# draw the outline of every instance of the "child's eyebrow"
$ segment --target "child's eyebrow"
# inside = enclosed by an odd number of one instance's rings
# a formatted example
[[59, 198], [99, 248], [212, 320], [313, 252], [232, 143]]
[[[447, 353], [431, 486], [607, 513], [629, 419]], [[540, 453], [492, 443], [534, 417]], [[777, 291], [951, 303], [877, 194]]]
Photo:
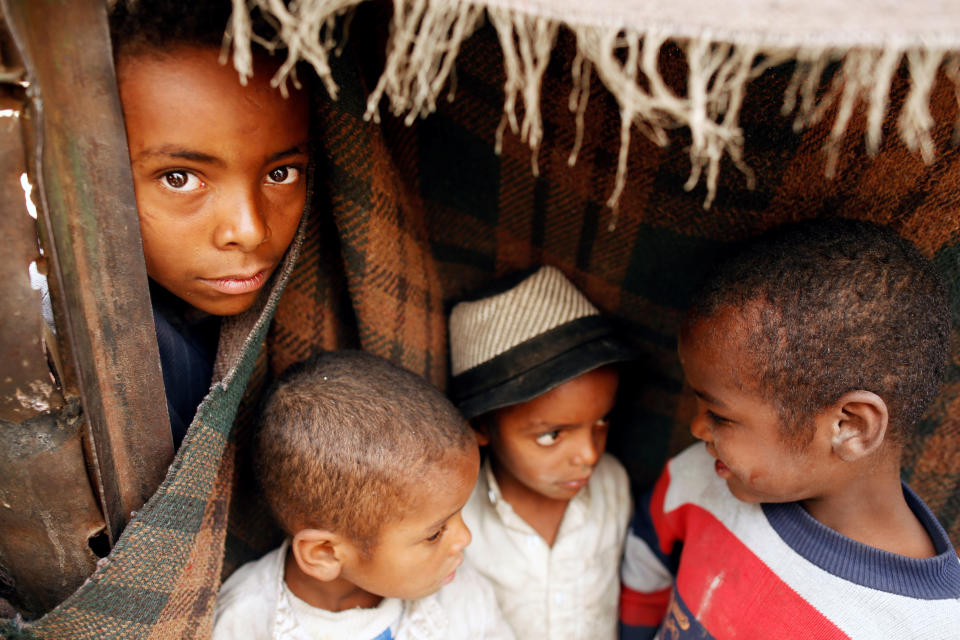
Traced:
[[453, 517], [463, 508], [461, 507], [451, 513], [447, 516], [435, 522], [425, 529], [428, 531], [431, 531], [443, 525]]
[[[137, 155], [135, 160], [140, 160], [146, 157], [160, 156], [180, 159], [219, 166], [226, 166], [224, 160], [209, 154], [181, 147], [169, 145], [145, 149]], [[267, 163], [271, 163], [283, 158], [293, 155], [306, 154], [307, 142], [305, 141], [288, 148], [272, 154], [267, 159]]]
[[724, 408], [727, 406], [722, 401], [708, 393], [691, 387], [696, 396], [710, 403], [718, 406]]
[[577, 426], [576, 424], [560, 424], [543, 421], [531, 421], [524, 430], [526, 432], [538, 432], [546, 429], [553, 430], [557, 430], [573, 428]]
[[159, 147], [145, 149], [138, 154], [134, 161], [138, 161], [148, 157], [160, 156], [180, 159], [220, 166], [224, 166], [225, 162], [221, 159], [212, 155], [180, 147], [166, 145]]
[[282, 158], [293, 155], [306, 154], [307, 142], [305, 141], [292, 146], [286, 149], [270, 155], [267, 162], [273, 162]]

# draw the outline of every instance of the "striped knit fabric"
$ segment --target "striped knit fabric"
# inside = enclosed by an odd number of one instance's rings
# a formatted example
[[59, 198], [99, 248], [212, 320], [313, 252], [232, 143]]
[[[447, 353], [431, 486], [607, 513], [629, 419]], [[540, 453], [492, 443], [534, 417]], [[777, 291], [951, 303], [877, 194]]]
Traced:
[[[624, 397], [607, 446], [623, 460], [638, 491], [651, 485], [668, 457], [693, 441], [688, 430], [694, 399], [683, 388], [675, 337], [686, 304], [717, 256], [731, 246], [781, 222], [826, 215], [861, 218], [887, 225], [916, 244], [940, 269], [949, 284], [955, 325], [960, 313], [960, 151], [950, 144], [954, 128], [945, 124], [934, 131], [940, 157], [929, 167], [889, 135], [875, 158], [866, 155], [863, 144], [864, 114], [854, 114], [853, 127], [840, 146], [835, 179], [824, 177], [826, 125], [796, 135], [791, 120], [769, 107], [780, 102], [790, 78], [791, 66], [776, 67], [753, 82], [741, 119], [747, 139], [745, 161], [758, 176], [755, 190], [748, 189], [743, 175], [731, 165], [721, 171], [718, 198], [709, 212], [703, 209], [705, 189], [683, 190], [689, 167], [680, 130], [677, 143], [665, 149], [639, 138], [631, 146], [628, 184], [616, 216], [603, 204], [613, 185], [620, 130], [616, 103], [594, 85], [585, 121], [586, 132], [576, 166], [566, 164], [576, 133], [566, 99], [572, 58], [571, 39], [563, 32], [544, 79], [544, 117], [545, 135], [538, 159], [539, 175], [532, 175], [530, 149], [517, 138], [505, 133], [500, 156], [494, 150], [501, 106], [503, 78], [496, 35], [486, 27], [469, 40], [458, 61], [455, 99], [410, 127], [384, 113], [381, 125], [363, 120], [365, 90], [378, 76], [375, 50], [376, 40], [363, 40], [364, 24], [384, 24], [385, 17], [368, 7], [355, 17], [351, 46], [335, 70], [342, 92], [338, 102], [325, 105], [318, 119], [329, 142], [326, 172], [331, 221], [311, 230], [304, 256], [280, 305], [269, 344], [272, 371], [319, 348], [362, 345], [444, 384], [447, 376], [444, 314], [451, 304], [506, 274], [546, 264], [559, 268], [600, 311], [625, 321], [648, 354], [623, 376]], [[904, 451], [904, 478], [933, 509], [957, 543], [960, 538], [960, 347], [954, 347], [943, 388], [924, 418], [919, 435]], [[949, 82], [934, 85], [931, 98], [938, 122], [949, 122], [956, 107]], [[666, 47], [659, 60], [664, 75], [681, 91], [682, 61]], [[892, 131], [905, 87], [901, 79], [884, 129]], [[392, 238], [399, 251], [378, 249], [380, 232]], [[363, 294], [366, 301], [376, 296], [382, 306], [368, 306], [358, 293], [371, 285], [379, 290]], [[376, 233], [365, 239], [361, 227]]]
[[[31, 630], [37, 638], [202, 638], [208, 636], [220, 575], [277, 545], [278, 533], [257, 498], [246, 450], [258, 389], [285, 366], [320, 349], [363, 346], [445, 386], [449, 368], [446, 319], [450, 304], [504, 274], [549, 263], [564, 273], [601, 312], [625, 321], [647, 354], [620, 378], [623, 393], [607, 447], [624, 462], [637, 491], [652, 484], [667, 458], [688, 444], [693, 397], [684, 390], [676, 350], [676, 333], [685, 305], [717, 254], [730, 245], [784, 221], [828, 214], [868, 219], [890, 226], [916, 244], [942, 271], [950, 286], [955, 320], [960, 316], [960, 151], [951, 145], [952, 125], [938, 125], [933, 132], [940, 158], [928, 167], [892, 135], [885, 135], [878, 156], [867, 157], [863, 141], [864, 115], [857, 112], [838, 150], [836, 179], [824, 178], [826, 124], [796, 134], [778, 110], [790, 76], [790, 65], [771, 69], [753, 82], [740, 117], [746, 139], [744, 160], [757, 176], [756, 190], [748, 190], [743, 174], [724, 163], [713, 208], [704, 212], [705, 187], [683, 190], [690, 170], [685, 130], [672, 132], [673, 146], [662, 148], [636, 135], [630, 147], [627, 183], [616, 218], [604, 203], [613, 189], [620, 135], [618, 106], [602, 88], [591, 84], [583, 144], [574, 168], [566, 163], [575, 141], [575, 117], [568, 109], [572, 52], [570, 36], [563, 31], [543, 80], [543, 142], [538, 156], [539, 176], [532, 173], [529, 147], [507, 131], [500, 156], [494, 152], [504, 95], [500, 45], [490, 26], [470, 37], [458, 59], [454, 100], [409, 127], [384, 113], [380, 123], [363, 119], [366, 96], [378, 77], [388, 20], [376, 3], [358, 9], [343, 56], [334, 60], [339, 99], [321, 104], [314, 122], [323, 147], [316, 207], [300, 259], [276, 311], [262, 359], [252, 344], [230, 386], [214, 390], [197, 417], [197, 434], [180, 451], [174, 474], [132, 523], [101, 573]], [[941, 520], [956, 544], [960, 537], [960, 334], [956, 331], [945, 385], [903, 454], [904, 477]], [[957, 108], [950, 84], [939, 80], [930, 93], [936, 122], [950, 122]], [[667, 45], [659, 56], [662, 74], [676, 91], [683, 91], [683, 62]], [[897, 78], [884, 132], [894, 132], [906, 85]], [[253, 380], [235, 426], [234, 419], [247, 379]]]
[[544, 266], [510, 290], [483, 299], [462, 302], [454, 306], [449, 318], [451, 375], [455, 376], [495, 357], [525, 341], [578, 318], [599, 314], [598, 310], [555, 267]]
[[747, 637], [753, 640], [952, 640], [960, 623], [960, 562], [942, 528], [911, 491], [905, 490], [906, 500], [929, 534], [937, 555], [923, 559], [900, 556], [855, 542], [820, 524], [796, 503], [758, 505], [737, 501], [714, 471], [714, 459], [701, 443], [688, 449], [672, 460], [651, 493], [639, 499], [626, 544], [620, 610], [623, 640], [650, 640], [660, 627], [663, 638], [682, 640]]

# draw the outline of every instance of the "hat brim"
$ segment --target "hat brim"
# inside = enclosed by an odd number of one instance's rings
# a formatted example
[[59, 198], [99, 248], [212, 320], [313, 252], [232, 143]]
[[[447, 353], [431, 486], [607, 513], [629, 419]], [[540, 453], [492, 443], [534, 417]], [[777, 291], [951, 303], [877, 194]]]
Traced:
[[451, 381], [451, 396], [458, 409], [469, 419], [496, 409], [530, 400], [584, 373], [607, 364], [634, 360], [641, 356], [641, 351], [622, 337], [613, 323], [602, 316], [589, 316], [572, 321], [542, 334], [454, 377]]

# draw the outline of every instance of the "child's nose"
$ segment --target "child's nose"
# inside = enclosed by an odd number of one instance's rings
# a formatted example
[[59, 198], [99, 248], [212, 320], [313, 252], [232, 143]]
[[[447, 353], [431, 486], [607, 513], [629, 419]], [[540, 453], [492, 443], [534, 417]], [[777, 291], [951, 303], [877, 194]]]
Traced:
[[579, 429], [579, 435], [573, 461], [577, 465], [593, 467], [596, 464], [603, 450], [603, 446], [604, 442], [596, 436], [591, 429]]
[[707, 419], [705, 414], [701, 412], [696, 415], [693, 419], [690, 426], [691, 434], [695, 437], [706, 442], [712, 442], [712, 433], [707, 423]]
[[459, 513], [451, 523], [452, 530], [451, 533], [453, 542], [450, 549], [455, 553], [459, 553], [469, 545], [472, 540], [472, 535]]
[[269, 236], [269, 229], [264, 213], [261, 209], [261, 204], [255, 194], [245, 190], [239, 190], [233, 198], [224, 199], [215, 235], [215, 242], [220, 249], [228, 249], [232, 248], [244, 251], [252, 251], [261, 245]]

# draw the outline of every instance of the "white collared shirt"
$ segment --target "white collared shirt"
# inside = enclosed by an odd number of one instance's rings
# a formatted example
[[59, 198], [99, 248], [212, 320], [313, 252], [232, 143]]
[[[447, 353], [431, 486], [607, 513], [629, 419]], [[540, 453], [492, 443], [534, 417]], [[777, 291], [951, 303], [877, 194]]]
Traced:
[[502, 496], [488, 458], [484, 464], [474, 491], [463, 512], [463, 517], [474, 538], [466, 551], [467, 558], [493, 585], [501, 610], [518, 638], [525, 640], [611, 640], [616, 637], [619, 590], [618, 570], [631, 510], [629, 480], [621, 464], [612, 455], [604, 454], [587, 484], [568, 504], [552, 547], [523, 520]]
[[[503, 619], [490, 584], [466, 562], [460, 566], [453, 581], [432, 595], [412, 601], [383, 600], [377, 608], [332, 612], [316, 609], [305, 603], [295, 603], [284, 582], [284, 562], [288, 545], [287, 541], [281, 547], [238, 569], [221, 587], [215, 607], [213, 640], [377, 640], [384, 638], [399, 640], [514, 640], [514, 635]], [[389, 635], [382, 635], [389, 624]]]

